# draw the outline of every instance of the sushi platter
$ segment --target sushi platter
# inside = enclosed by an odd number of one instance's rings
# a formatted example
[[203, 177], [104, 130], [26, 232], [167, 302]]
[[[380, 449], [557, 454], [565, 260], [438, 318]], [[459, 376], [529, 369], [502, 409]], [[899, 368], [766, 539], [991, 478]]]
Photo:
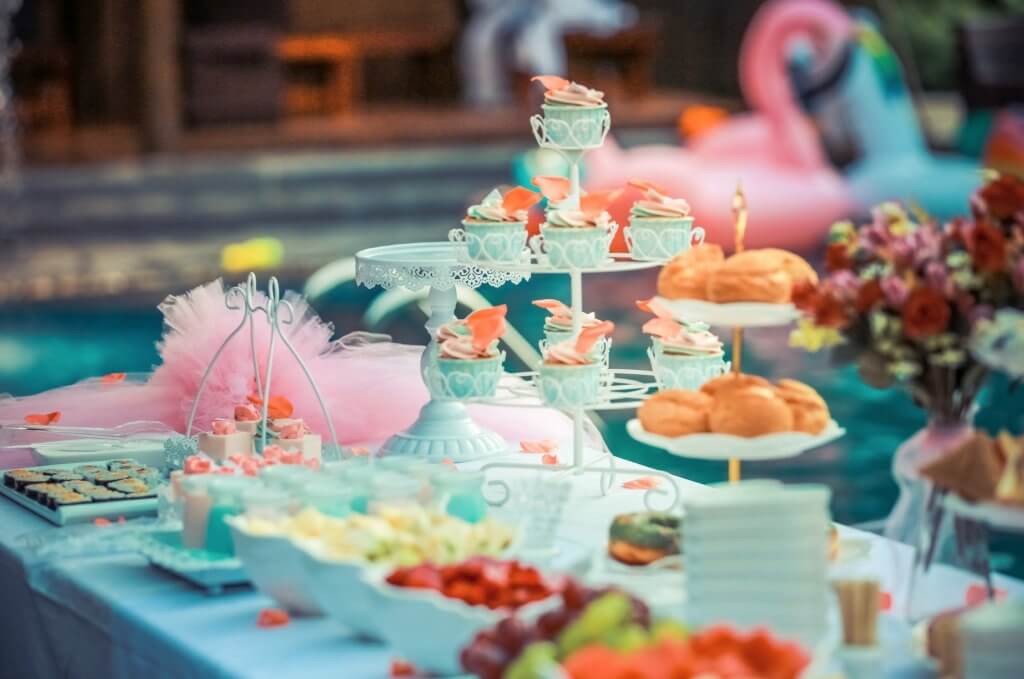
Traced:
[[239, 558], [201, 549], [190, 549], [181, 544], [180, 530], [167, 530], [144, 534], [140, 539], [140, 552], [153, 566], [212, 594], [218, 594], [226, 588], [247, 585], [251, 582]]
[[117, 519], [156, 514], [158, 505], [156, 490], [160, 477], [157, 469], [139, 463], [132, 459], [116, 459], [83, 464], [68, 463], [6, 470], [2, 472], [1, 494], [57, 525], [91, 522], [97, 519]]

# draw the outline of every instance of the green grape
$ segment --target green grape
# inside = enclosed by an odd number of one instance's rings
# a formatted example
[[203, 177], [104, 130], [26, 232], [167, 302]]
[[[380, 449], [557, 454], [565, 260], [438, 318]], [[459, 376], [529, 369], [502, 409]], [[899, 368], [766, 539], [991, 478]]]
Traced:
[[502, 679], [542, 679], [544, 671], [557, 663], [558, 648], [551, 642], [534, 642], [525, 648], [514, 662], [508, 666]]
[[620, 627], [632, 617], [632, 606], [628, 596], [620, 592], [611, 592], [601, 596], [586, 606], [582, 614], [562, 632], [559, 638], [559, 647], [564, 657], [590, 643], [601, 640], [606, 634]]
[[652, 628], [652, 633], [653, 639], [657, 641], [664, 640], [685, 640], [689, 635], [688, 629], [680, 623], [674, 620], [666, 618], [657, 621]]
[[623, 627], [610, 631], [603, 636], [602, 640], [605, 645], [614, 650], [622, 652], [630, 652], [648, 646], [652, 638], [647, 631], [642, 627], [634, 623], [631, 623]]

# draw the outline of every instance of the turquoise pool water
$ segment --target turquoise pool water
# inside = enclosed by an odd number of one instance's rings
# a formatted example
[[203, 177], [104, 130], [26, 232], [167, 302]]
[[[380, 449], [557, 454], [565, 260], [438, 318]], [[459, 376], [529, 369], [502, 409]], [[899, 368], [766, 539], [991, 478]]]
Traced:
[[[898, 445], [924, 424], [923, 416], [900, 391], [878, 391], [861, 384], [852, 368], [831, 366], [825, 355], [810, 355], [787, 347], [788, 329], [749, 330], [745, 339], [744, 370], [772, 377], [794, 376], [816, 387], [829, 402], [835, 418], [849, 431], [841, 441], [791, 460], [743, 465], [745, 477], [769, 477], [792, 481], [816, 481], [828, 484], [834, 491], [833, 513], [838, 520], [852, 524], [883, 518], [896, 498], [896, 489], [889, 472], [890, 457]], [[0, 392], [27, 394], [111, 371], [147, 371], [157, 360], [154, 344], [161, 332], [161, 319], [154, 306], [142, 305], [72, 309], [44, 305], [0, 310]], [[653, 293], [656, 272], [643, 271], [624, 274], [595, 276], [584, 281], [585, 307], [617, 323], [612, 355], [613, 364], [625, 368], [645, 368], [647, 340], [638, 333], [645, 316], [634, 308], [633, 301]], [[633, 441], [624, 430], [630, 413], [610, 413], [604, 418], [603, 433], [616, 455], [706, 483], [725, 480], [725, 464], [682, 459]], [[530, 300], [545, 297], [569, 298], [568, 278], [557, 276], [539, 276], [519, 286], [480, 290], [491, 302], [509, 304], [511, 323], [532, 341], [540, 338], [544, 312], [530, 305]], [[1005, 380], [994, 378], [985, 392], [977, 423], [992, 430], [1005, 427], [1024, 432], [1024, 388], [1011, 393]], [[362, 312], [378, 292], [347, 286], [317, 303], [317, 308], [341, 333], [363, 328]], [[397, 341], [423, 343], [422, 316], [412, 305], [392, 315], [378, 330], [392, 334]], [[1024, 544], [1007, 536], [997, 537], [995, 566], [1024, 576]]]

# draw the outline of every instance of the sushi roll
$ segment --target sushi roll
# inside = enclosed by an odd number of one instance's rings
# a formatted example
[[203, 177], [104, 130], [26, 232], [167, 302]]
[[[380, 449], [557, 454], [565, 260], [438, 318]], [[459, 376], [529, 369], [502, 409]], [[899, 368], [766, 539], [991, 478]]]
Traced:
[[133, 459], [124, 458], [122, 459], [110, 460], [107, 464], [108, 470], [114, 471], [121, 470], [127, 467], [132, 467], [139, 466], [139, 462]]
[[5, 481], [12, 480], [14, 484], [9, 484], [20, 492], [24, 492], [24, 488], [29, 485], [45, 483], [49, 481], [49, 476], [30, 469], [20, 469], [5, 473]]
[[108, 471], [106, 468], [95, 465], [83, 465], [74, 468], [73, 471], [77, 473], [82, 474], [85, 479], [93, 480], [97, 474], [104, 473]]
[[125, 499], [144, 499], [156, 497], [156, 490], [151, 488], [143, 491], [135, 492], [126, 494]]
[[95, 475], [92, 480], [97, 484], [108, 485], [113, 482], [120, 481], [129, 478], [130, 474], [125, 471], [103, 471]]
[[43, 482], [25, 486], [22, 491], [28, 498], [45, 503], [47, 497], [50, 492], [62, 489], [59, 484], [47, 482]]
[[95, 502], [111, 501], [125, 499], [126, 494], [106, 488], [99, 488], [97, 490], [81, 494], [88, 496]]
[[110, 489], [125, 493], [127, 494], [136, 493], [148, 490], [147, 484], [139, 479], [130, 478], [120, 481], [113, 482], [108, 485]]
[[50, 475], [51, 482], [62, 483], [72, 481], [77, 481], [84, 480], [84, 476], [79, 473], [71, 471], [58, 471]]
[[49, 504], [54, 510], [63, 507], [89, 503], [92, 501], [89, 497], [73, 491], [65, 490], [65, 491], [49, 495]]

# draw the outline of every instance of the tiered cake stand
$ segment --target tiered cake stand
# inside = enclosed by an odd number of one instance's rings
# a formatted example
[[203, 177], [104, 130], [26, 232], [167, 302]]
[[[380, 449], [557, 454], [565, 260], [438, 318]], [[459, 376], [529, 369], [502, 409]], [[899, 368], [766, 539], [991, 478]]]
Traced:
[[[753, 461], [791, 458], [840, 438], [846, 432], [832, 419], [824, 431], [816, 435], [799, 432], [787, 432], [747, 438], [724, 434], [695, 434], [678, 437], [665, 437], [645, 431], [638, 419], [631, 419], [627, 425], [627, 430], [634, 439], [681, 457], [729, 461], [728, 477], [731, 482], [739, 482], [741, 474], [740, 463], [744, 460]], [[710, 324], [733, 329], [732, 370], [741, 373], [742, 361], [743, 333], [745, 327], [777, 327], [788, 326], [800, 316], [793, 304], [741, 303], [720, 304], [698, 300], [670, 300], [658, 297], [659, 301], [672, 311], [677, 317], [704, 321]], [[747, 208], [742, 189], [738, 186], [733, 203], [737, 252], [742, 251], [747, 221]]]
[[[453, 243], [430, 242], [391, 245], [366, 249], [356, 254], [356, 282], [369, 288], [377, 286], [385, 289], [403, 287], [411, 291], [429, 288], [428, 301], [430, 312], [425, 327], [431, 339], [424, 351], [421, 361], [421, 372], [425, 373], [430, 357], [435, 349], [434, 337], [441, 326], [455, 319], [457, 300], [457, 285], [475, 288], [485, 285], [499, 286], [508, 283], [518, 283], [529, 278], [529, 273], [520, 271], [501, 271], [481, 267], [460, 258], [461, 247]], [[434, 398], [423, 407], [417, 420], [409, 429], [388, 439], [381, 448], [381, 453], [387, 455], [411, 455], [439, 460], [447, 458], [455, 462], [469, 461], [506, 451], [508, 445], [499, 435], [480, 426], [469, 416], [464, 404], [456, 400], [445, 400]]]

